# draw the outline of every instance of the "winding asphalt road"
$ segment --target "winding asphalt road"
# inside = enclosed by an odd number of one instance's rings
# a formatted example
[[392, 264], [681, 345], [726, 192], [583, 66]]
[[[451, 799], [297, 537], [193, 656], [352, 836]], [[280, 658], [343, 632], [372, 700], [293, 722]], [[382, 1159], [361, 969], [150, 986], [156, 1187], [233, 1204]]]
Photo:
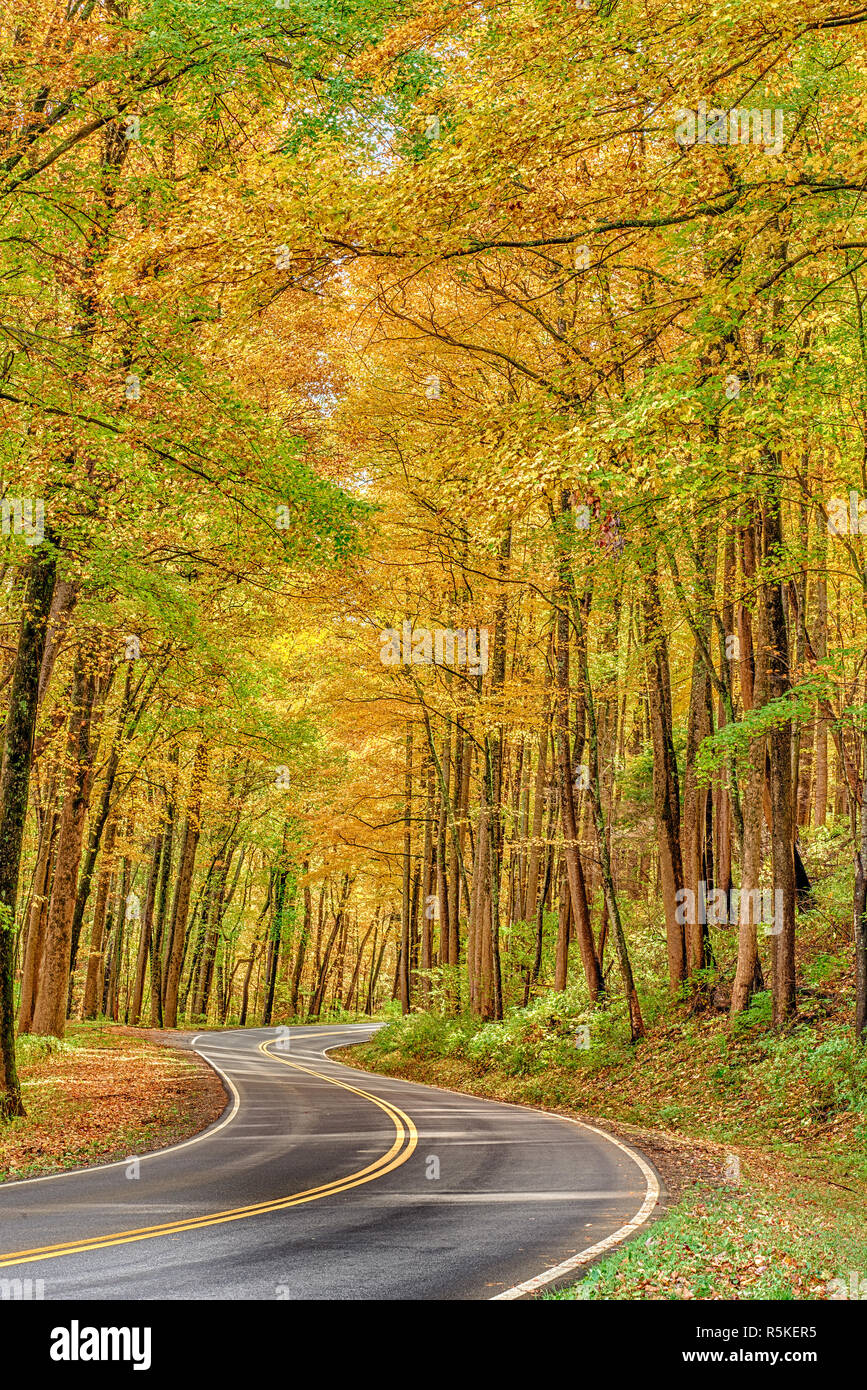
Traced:
[[176, 1040], [200, 1053], [222, 1076], [231, 1100], [219, 1122], [185, 1143], [129, 1161], [0, 1186], [0, 1279], [42, 1280], [46, 1299], [448, 1300], [517, 1298], [581, 1271], [596, 1255], [631, 1234], [650, 1218], [660, 1196], [657, 1178], [642, 1156], [599, 1130], [556, 1116], [360, 1072], [331, 1060], [325, 1051], [367, 1038], [374, 1028], [359, 1025], [213, 1032]]

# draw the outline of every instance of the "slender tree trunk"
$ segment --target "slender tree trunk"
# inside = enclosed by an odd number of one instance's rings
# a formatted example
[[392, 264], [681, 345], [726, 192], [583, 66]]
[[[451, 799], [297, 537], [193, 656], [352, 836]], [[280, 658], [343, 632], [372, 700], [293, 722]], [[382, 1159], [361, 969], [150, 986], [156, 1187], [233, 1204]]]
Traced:
[[39, 977], [44, 951], [45, 930], [48, 917], [50, 880], [53, 872], [57, 833], [59, 826], [59, 812], [55, 807], [44, 817], [30, 910], [30, 917], [23, 965], [19, 1006], [18, 1029], [20, 1034], [30, 1033], [39, 983]]
[[450, 913], [448, 866], [447, 860], [448, 850], [447, 834], [451, 791], [451, 728], [447, 726], [442, 746], [441, 767], [442, 787], [439, 800], [439, 814], [437, 832], [436, 886], [439, 918], [439, 964], [448, 967], [451, 963]]
[[470, 918], [470, 938], [468, 944], [468, 972], [471, 966], [470, 993], [471, 1010], [483, 1019], [493, 1019], [495, 1010], [494, 994], [491, 907], [490, 831], [488, 778], [484, 770], [481, 779], [477, 828], [472, 907]]
[[91, 827], [87, 853], [78, 884], [73, 919], [70, 958], [70, 975], [75, 971], [79, 941], [103, 833], [109, 816], [116, 777], [119, 766], [127, 719], [132, 701], [131, 690], [131, 678], [132, 664], [128, 663], [122, 700], [117, 725], [110, 750], [99, 805]]
[[755, 985], [758, 960], [758, 919], [760, 915], [756, 910], [761, 871], [762, 794], [765, 772], [765, 741], [763, 737], [754, 740], [750, 750], [750, 765], [744, 788], [743, 816], [744, 820], [744, 837], [741, 873], [738, 950], [737, 962], [730, 1007], [731, 1015], [735, 1016], [748, 1008]]
[[[131, 862], [128, 855], [123, 858], [116, 917], [116, 929], [111, 951], [108, 993], [106, 1013], [108, 1017], [115, 1021], [119, 1021], [122, 984], [122, 974], [127, 938], [128, 904], [131, 882]], [[125, 839], [131, 840], [133, 831], [132, 819], [128, 816], [125, 828]]]
[[[460, 949], [460, 915], [462, 896], [462, 887], [459, 857], [462, 852], [464, 833], [466, 789], [464, 775], [465, 759], [464, 755], [468, 742], [458, 719], [456, 718], [454, 732], [454, 760], [452, 838], [449, 848], [448, 879], [448, 963], [452, 966], [459, 965]], [[459, 1009], [459, 981], [455, 978], [452, 1006]]]
[[375, 928], [370, 961], [370, 968], [366, 995], [365, 1012], [369, 1017], [373, 1011], [373, 995], [378, 968], [381, 962], [385, 947], [384, 941], [378, 957], [377, 955], [378, 935], [378, 928]]
[[653, 753], [653, 789], [660, 873], [666, 928], [669, 988], [676, 995], [686, 978], [686, 943], [684, 929], [677, 910], [677, 894], [684, 887], [680, 840], [680, 811], [678, 774], [673, 739], [670, 676], [667, 645], [662, 625], [657, 577], [653, 566], [648, 566], [645, 573], [645, 594], [644, 607], [648, 653], [648, 684]]
[[302, 867], [305, 877], [303, 889], [303, 922], [294, 962], [291, 990], [291, 1013], [293, 1017], [297, 1014], [299, 992], [306, 950], [312, 925], [312, 900], [309, 882], [309, 861], [305, 861]]
[[163, 1027], [163, 992], [164, 986], [163, 953], [165, 927], [168, 908], [168, 894], [172, 863], [176, 812], [176, 783], [179, 749], [177, 744], [173, 744], [170, 759], [174, 770], [168, 790], [164, 828], [164, 838], [157, 901], [156, 916], [152, 935], [151, 956], [151, 1026]]
[[142, 917], [133, 995], [130, 1013], [130, 1024], [137, 1027], [141, 1014], [147, 968], [151, 950], [152, 929], [154, 909], [164, 835], [159, 831], [151, 840], [151, 862], [146, 891], [146, 898], [144, 912]]
[[[564, 853], [572, 907], [572, 919], [576, 928], [584, 973], [591, 1001], [595, 1003], [603, 989], [603, 982], [593, 935], [575, 815], [574, 788], [568, 721], [570, 690], [569, 658], [570, 626], [569, 608], [572, 589], [567, 546], [570, 516], [569, 492], [565, 490], [561, 497], [561, 508], [558, 523], [560, 530], [559, 542], [558, 605], [556, 620], [556, 686], [555, 721]], [[554, 989], [565, 989], [568, 966], [567, 959], [560, 959]]]
[[[817, 715], [816, 724], [814, 805], [814, 825], [819, 826], [825, 825], [828, 802], [828, 720], [822, 715]], [[827, 655], [827, 628], [828, 622], [827, 585], [824, 573], [817, 576], [815, 596], [816, 614], [813, 643], [817, 661], [824, 661]], [[827, 535], [826, 530], [820, 545], [827, 545]], [[820, 566], [824, 558], [824, 549], [820, 558]], [[824, 529], [820, 524], [820, 535]]]
[[586, 620], [589, 615], [589, 591], [584, 605], [579, 601], [573, 589], [571, 594], [573, 611], [579, 635], [578, 648], [588, 728], [589, 764], [589, 793], [595, 822], [604, 897], [617, 950], [630, 1023], [630, 1035], [633, 1042], [643, 1037], [645, 1030], [615, 890], [601, 791], [599, 768], [599, 743], [594, 694], [590, 680], [586, 640]]
[[559, 898], [558, 925], [555, 959], [555, 973], [554, 986], [555, 990], [564, 990], [568, 982], [568, 951], [571, 933], [572, 919], [571, 897], [568, 891], [568, 881], [566, 873], [565, 855], [561, 864]]
[[310, 1012], [317, 1017], [321, 1011], [327, 985], [328, 973], [333, 948], [342, 926], [342, 913], [338, 911], [332, 930], [327, 941], [317, 981], [312, 998]]
[[243, 1028], [246, 1024], [249, 1004], [250, 987], [252, 976], [258, 953], [258, 943], [256, 943], [251, 953], [243, 983], [241, 1007], [239, 1017], [239, 1026]]
[[859, 826], [859, 840], [855, 857], [855, 878], [853, 908], [853, 917], [855, 960], [855, 990], [856, 996], [855, 1019], [855, 1034], [859, 1041], [867, 1041], [867, 734], [862, 737], [862, 765], [863, 771]]
[[92, 779], [94, 750], [91, 735], [91, 720], [97, 689], [94, 652], [82, 645], [77, 649], [67, 744], [67, 778], [58, 836], [58, 845], [46, 934], [43, 971], [34, 1013], [33, 1030], [36, 1034], [63, 1037], [66, 1019], [72, 931], [77, 881], [89, 794]]
[[[536, 920], [540, 867], [544, 860], [544, 847], [542, 840], [545, 804], [545, 790], [547, 774], [549, 735], [547, 709], [545, 719], [538, 738], [538, 754], [533, 791], [532, 812], [525, 895], [522, 911], [523, 919], [528, 923]], [[550, 683], [550, 676], [546, 667], [546, 696]]]
[[[795, 984], [795, 897], [794, 822], [792, 790], [792, 724], [788, 722], [774, 724], [768, 736], [772, 817], [771, 831], [774, 890], [782, 894], [781, 921], [775, 921], [773, 960], [774, 1023], [779, 1026], [792, 1016], [796, 1007]], [[781, 584], [770, 578], [761, 586], [767, 634], [768, 666], [768, 696], [770, 700], [782, 698], [790, 688], [788, 641]], [[783, 547], [779, 484], [780, 461], [775, 455], [765, 502], [763, 521], [763, 544], [766, 563], [772, 565]]]
[[412, 725], [407, 721], [405, 740], [405, 775], [403, 853], [403, 870], [401, 936], [399, 968], [399, 985], [401, 1009], [403, 1014], [407, 1014], [411, 1006], [411, 916], [412, 830], [411, 826], [412, 808], [412, 782], [413, 748]]
[[200, 740], [194, 758], [180, 860], [174, 895], [167, 951], [163, 1003], [163, 1026], [174, 1029], [177, 1024], [177, 1010], [181, 971], [185, 948], [187, 920], [196, 854], [201, 828], [201, 799], [207, 761], [207, 748], [204, 740]]
[[425, 812], [422, 860], [422, 896], [420, 970], [420, 993], [423, 1006], [429, 1005], [431, 990], [430, 972], [432, 964], [433, 940], [432, 886], [434, 881], [435, 866], [434, 862], [435, 844], [433, 820], [434, 811], [433, 787], [431, 774], [434, 769], [426, 759], [422, 768]]
[[49, 536], [48, 543], [35, 547], [26, 563], [23, 606], [15, 662], [10, 688], [0, 775], [0, 1120], [24, 1114], [15, 1058], [13, 977], [15, 946], [15, 914], [38, 701], [38, 685], [56, 577], [56, 556]]
[[80, 1015], [84, 1019], [95, 1019], [100, 1009], [102, 995], [101, 984], [103, 973], [103, 954], [108, 903], [114, 864], [114, 848], [118, 824], [117, 818], [113, 817], [106, 832], [92, 923], [84, 992]]
[[[282, 941], [284, 906], [286, 893], [288, 870], [281, 865], [278, 869], [274, 897], [274, 909], [270, 936], [268, 968], [266, 974], [266, 988], [262, 1019], [262, 1027], [270, 1026], [272, 1016], [280, 950]], [[286, 836], [284, 831], [284, 845], [283, 852], [285, 854]]]
[[349, 1012], [353, 994], [358, 983], [363, 956], [368, 940], [375, 927], [375, 922], [371, 922], [356, 952], [355, 964], [348, 989], [345, 998], [345, 1007]]

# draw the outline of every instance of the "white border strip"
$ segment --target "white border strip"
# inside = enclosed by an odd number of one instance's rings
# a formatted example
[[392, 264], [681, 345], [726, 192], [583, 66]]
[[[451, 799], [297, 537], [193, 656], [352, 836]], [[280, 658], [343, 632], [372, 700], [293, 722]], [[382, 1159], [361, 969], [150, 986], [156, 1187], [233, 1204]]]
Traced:
[[[535, 1277], [496, 1294], [488, 1301], [511, 1301], [533, 1293], [575, 1271], [621, 1243], [647, 1222], [660, 1197], [660, 1186], [656, 1174], [640, 1153], [605, 1131], [578, 1119], [542, 1108], [514, 1102], [502, 1102], [490, 1097], [481, 1097], [470, 1091], [458, 1091], [430, 1083], [406, 1082], [411, 1085], [419, 1085], [457, 1096], [478, 1100], [483, 1103], [503, 1105], [546, 1115], [566, 1121], [598, 1135], [616, 1146], [636, 1163], [645, 1178], [646, 1192], [643, 1203], [633, 1218], [609, 1236], [555, 1266], [550, 1267]], [[406, 1078], [394, 1077], [365, 1070], [362, 1074], [379, 1076], [388, 1081], [407, 1082]], [[339, 1045], [333, 1045], [323, 1051], [338, 1050]], [[347, 1066], [348, 1070], [359, 1070]]]
[[[656, 1175], [641, 1155], [605, 1131], [570, 1117], [560, 1115], [560, 1119], [565, 1119], [607, 1139], [630, 1157], [637, 1164], [645, 1178], [647, 1188], [643, 1204], [632, 1219], [609, 1236], [555, 1266], [550, 1267], [537, 1276], [494, 1295], [490, 1301], [514, 1300], [533, 1293], [573, 1272], [624, 1241], [647, 1222], [660, 1196], [660, 1188]], [[548, 1115], [557, 1112], [542, 1111]]]

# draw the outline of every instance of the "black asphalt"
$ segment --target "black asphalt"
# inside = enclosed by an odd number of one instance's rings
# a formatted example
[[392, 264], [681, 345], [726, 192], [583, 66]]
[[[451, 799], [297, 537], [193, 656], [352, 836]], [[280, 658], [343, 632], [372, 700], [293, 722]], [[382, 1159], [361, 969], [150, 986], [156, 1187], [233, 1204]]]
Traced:
[[[232, 1097], [222, 1120], [190, 1142], [124, 1163], [0, 1186], [0, 1280], [42, 1280], [35, 1294], [48, 1299], [338, 1299], [489, 1299], [608, 1237], [635, 1218], [647, 1198], [648, 1182], [635, 1158], [600, 1133], [558, 1117], [361, 1072], [332, 1061], [324, 1051], [371, 1035], [369, 1025], [208, 1032], [177, 1041], [200, 1052], [231, 1083]], [[47, 1245], [116, 1241], [39, 1258]], [[151, 1235], [149, 1227], [210, 1219], [215, 1223]], [[389, 1113], [367, 1096], [381, 1098]]]

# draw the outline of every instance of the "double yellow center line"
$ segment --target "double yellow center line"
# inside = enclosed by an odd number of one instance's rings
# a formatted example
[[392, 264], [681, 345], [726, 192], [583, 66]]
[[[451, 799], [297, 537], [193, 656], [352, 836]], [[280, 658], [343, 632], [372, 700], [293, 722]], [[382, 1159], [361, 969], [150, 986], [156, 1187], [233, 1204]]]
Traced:
[[269, 1043], [261, 1043], [258, 1049], [264, 1056], [359, 1096], [380, 1108], [391, 1120], [395, 1127], [395, 1138], [388, 1151], [366, 1167], [346, 1176], [307, 1190], [251, 1205], [172, 1222], [0, 1255], [0, 1268], [85, 1253], [104, 1248], [173, 1235], [283, 1210], [344, 1192], [384, 1176], [407, 1161], [417, 1147], [418, 1135], [412, 1120], [401, 1110], [373, 1094], [303, 1065], [268, 1052]]

